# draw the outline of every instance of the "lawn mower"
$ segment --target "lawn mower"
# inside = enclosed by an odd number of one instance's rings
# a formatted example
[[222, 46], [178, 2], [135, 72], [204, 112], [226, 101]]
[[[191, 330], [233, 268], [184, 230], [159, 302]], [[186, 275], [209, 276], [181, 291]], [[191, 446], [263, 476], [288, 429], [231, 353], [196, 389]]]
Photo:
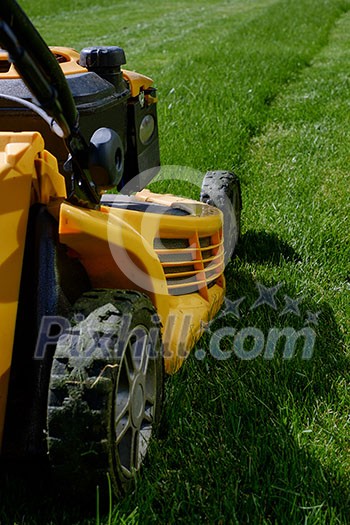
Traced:
[[146, 455], [151, 438], [159, 420], [163, 395], [163, 376], [177, 371], [203, 332], [204, 327], [219, 311], [225, 295], [224, 265], [239, 238], [240, 187], [236, 175], [226, 172], [208, 172], [204, 178], [200, 201], [153, 193], [146, 186], [160, 169], [157, 112], [157, 93], [151, 78], [122, 68], [126, 62], [124, 50], [116, 46], [85, 48], [79, 53], [69, 48], [48, 47], [20, 6], [13, 0], [2, 0], [0, 7], [0, 224], [1, 235], [0, 294], [0, 454], [7, 458], [46, 458], [54, 475], [74, 491], [86, 494], [108, 478], [116, 496], [130, 487]]

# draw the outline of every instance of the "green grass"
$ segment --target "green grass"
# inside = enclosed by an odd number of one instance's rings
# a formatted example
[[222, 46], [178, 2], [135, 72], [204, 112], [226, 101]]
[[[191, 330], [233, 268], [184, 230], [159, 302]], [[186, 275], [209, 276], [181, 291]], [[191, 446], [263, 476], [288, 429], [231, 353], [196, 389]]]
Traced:
[[[246, 362], [234, 356], [219, 362], [209, 355], [209, 334], [199, 344], [207, 353], [202, 362], [192, 356], [166, 384], [166, 401], [160, 432], [133, 493], [115, 506], [111, 517], [101, 518], [101, 523], [192, 523], [314, 524], [350, 524], [350, 449], [349, 342], [350, 294], [349, 173], [350, 1], [341, 0], [242, 0], [144, 3], [99, 1], [62, 2], [25, 0], [21, 1], [49, 44], [81, 47], [94, 44], [117, 44], [125, 48], [129, 66], [153, 77], [158, 88], [162, 163], [188, 166], [204, 172], [209, 169], [234, 169], [242, 180], [243, 206], [243, 234], [237, 257], [227, 268], [228, 299], [234, 300], [245, 296], [239, 321], [231, 316], [216, 321], [215, 328], [230, 325], [239, 331], [251, 325], [267, 336], [269, 328], [290, 326], [300, 330], [304, 325], [308, 312], [320, 312], [313, 357], [308, 362], [297, 356], [286, 362], [279, 352], [270, 362], [262, 357]], [[94, 518], [84, 521], [83, 515], [55, 505], [45, 510], [51, 500], [41, 500], [40, 490], [32, 502], [26, 492], [9, 493], [0, 513], [0, 523], [96, 523]], [[266, 306], [250, 309], [258, 296], [257, 282], [269, 286], [284, 283], [277, 295], [277, 311]], [[280, 315], [285, 305], [284, 295], [300, 299], [300, 315]], [[187, 192], [178, 182], [159, 189]], [[222, 349], [231, 350], [232, 340], [225, 339]]]

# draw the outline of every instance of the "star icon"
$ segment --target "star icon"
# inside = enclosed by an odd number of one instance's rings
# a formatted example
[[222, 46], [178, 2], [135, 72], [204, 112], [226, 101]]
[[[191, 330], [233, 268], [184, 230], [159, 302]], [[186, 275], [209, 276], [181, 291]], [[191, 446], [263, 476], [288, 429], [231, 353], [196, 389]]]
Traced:
[[245, 297], [242, 297], [234, 301], [229, 300], [226, 296], [224, 303], [225, 301], [225, 308], [221, 315], [218, 317], [220, 318], [230, 314], [234, 316], [238, 319], [240, 319], [240, 315], [239, 308], [240, 304], [245, 300]]
[[286, 295], [284, 296], [285, 302], [285, 306], [281, 313], [279, 314], [280, 316], [288, 314], [293, 314], [300, 317], [299, 303], [301, 302], [302, 298], [293, 299]]
[[251, 307], [250, 309], [252, 310], [266, 304], [272, 308], [276, 310], [277, 308], [275, 300], [275, 295], [278, 291], [283, 285], [283, 283], [279, 283], [272, 287], [268, 288], [261, 284], [257, 282], [257, 287], [259, 291], [259, 297]]
[[218, 319], [222, 319], [228, 315], [233, 315], [236, 319], [240, 319], [240, 314], [239, 307], [241, 303], [245, 300], [245, 297], [242, 297], [234, 301], [232, 301], [225, 297], [224, 302], [224, 308], [219, 315], [208, 322], [201, 321], [201, 330], [210, 332], [213, 326]]
[[305, 322], [305, 324], [309, 324], [318, 325], [318, 319], [321, 312], [319, 311], [315, 313], [311, 312], [312, 311], [307, 311], [307, 318]]

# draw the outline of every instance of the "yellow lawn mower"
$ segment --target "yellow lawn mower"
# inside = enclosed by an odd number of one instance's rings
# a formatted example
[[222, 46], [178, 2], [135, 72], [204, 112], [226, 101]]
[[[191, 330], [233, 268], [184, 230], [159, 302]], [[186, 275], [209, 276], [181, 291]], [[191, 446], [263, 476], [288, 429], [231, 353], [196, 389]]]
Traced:
[[180, 197], [152, 193], [146, 187], [160, 168], [157, 116], [157, 93], [150, 78], [121, 68], [126, 63], [124, 51], [117, 46], [84, 48], [80, 53], [68, 48], [48, 47], [15, 0], [2, 0], [0, 6], [0, 234], [0, 452], [6, 458], [48, 458], [53, 474], [74, 490], [86, 494], [109, 477], [116, 496], [130, 486], [145, 456], [161, 411], [164, 373], [173, 374], [180, 367], [208, 323], [220, 309], [225, 295], [224, 265], [238, 241], [241, 204], [239, 182], [233, 173], [208, 171], [203, 181], [201, 202]]

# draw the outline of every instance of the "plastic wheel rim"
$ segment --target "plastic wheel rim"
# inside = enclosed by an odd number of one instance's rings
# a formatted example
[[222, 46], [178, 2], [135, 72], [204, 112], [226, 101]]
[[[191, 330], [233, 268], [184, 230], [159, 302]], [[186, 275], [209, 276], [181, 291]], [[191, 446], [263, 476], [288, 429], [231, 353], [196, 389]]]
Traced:
[[157, 382], [155, 361], [151, 353], [152, 345], [149, 332], [145, 327], [138, 325], [130, 332], [120, 360], [115, 393], [115, 422], [116, 446], [122, 473], [127, 478], [131, 478], [134, 472], [140, 469], [142, 461], [146, 454], [151, 437], [157, 398]]

